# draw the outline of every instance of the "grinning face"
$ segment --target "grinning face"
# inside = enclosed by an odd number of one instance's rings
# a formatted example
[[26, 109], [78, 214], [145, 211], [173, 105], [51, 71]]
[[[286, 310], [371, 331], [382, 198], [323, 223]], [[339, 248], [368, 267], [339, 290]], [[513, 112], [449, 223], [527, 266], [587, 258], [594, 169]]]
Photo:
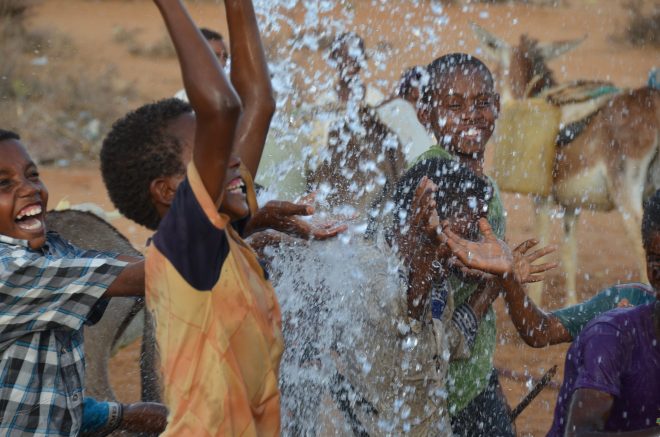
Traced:
[[[230, 160], [225, 179], [224, 187], [225, 187], [223, 198], [219, 211], [228, 215], [232, 220], [236, 220], [246, 217], [249, 213], [249, 207], [247, 201], [246, 185], [240, 173], [241, 160], [236, 156], [232, 156]], [[188, 165], [192, 158], [196, 121], [194, 113], [189, 113], [182, 115], [172, 122], [168, 128], [168, 133], [173, 135], [179, 139], [183, 145], [183, 149], [182, 158], [184, 166]], [[177, 186], [183, 179], [183, 177], [178, 177]]]
[[435, 80], [442, 82], [435, 85], [431, 92], [431, 101], [427, 110], [429, 114], [429, 122], [439, 144], [445, 148], [453, 154], [474, 159], [483, 160], [485, 147], [493, 132], [499, 111], [499, 97], [494, 91], [488, 80], [484, 77], [484, 73], [469, 68], [440, 76]]
[[647, 274], [650, 282], [656, 293], [658, 299], [660, 300], [660, 232], [656, 232], [648, 239], [645, 246], [647, 267]]
[[47, 208], [48, 194], [45, 186], [41, 180], [36, 166], [21, 143], [16, 140], [6, 140], [0, 142], [0, 234], [16, 239], [27, 240], [31, 249], [39, 249], [45, 244], [46, 238], [45, 213]]

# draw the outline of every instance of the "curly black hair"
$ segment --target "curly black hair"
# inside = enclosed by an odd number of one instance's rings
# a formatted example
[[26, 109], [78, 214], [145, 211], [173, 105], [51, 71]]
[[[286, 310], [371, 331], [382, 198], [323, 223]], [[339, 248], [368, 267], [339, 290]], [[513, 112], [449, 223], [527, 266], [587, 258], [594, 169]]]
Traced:
[[[454, 160], [437, 157], [422, 160], [409, 169], [397, 182], [393, 198], [394, 205], [391, 231], [398, 231], [405, 225], [410, 209], [414, 194], [421, 180], [425, 176], [437, 185], [436, 202], [438, 217], [443, 220], [462, 216], [472, 211], [482, 218], [487, 216], [487, 206], [493, 195], [493, 188], [486, 180], [478, 176], [467, 167]], [[469, 238], [475, 238], [477, 235], [470, 235]]]
[[458, 73], [466, 75], [476, 72], [481, 73], [482, 77], [490, 88], [494, 89], [494, 82], [492, 74], [488, 68], [481, 60], [474, 56], [461, 52], [444, 55], [431, 62], [427, 67], [429, 78], [428, 84], [423, 91], [423, 101], [429, 104], [432, 97], [432, 93], [442, 86], [444, 79], [449, 75], [453, 75]]
[[0, 128], [0, 141], [13, 140], [20, 140], [20, 135], [15, 132], [8, 130], [7, 130]]
[[651, 240], [660, 230], [660, 190], [658, 190], [645, 202], [641, 231], [644, 244], [648, 248], [651, 244]]
[[117, 209], [128, 218], [152, 230], [157, 228], [160, 218], [150, 194], [150, 185], [155, 178], [184, 174], [185, 168], [182, 158], [183, 147], [179, 140], [165, 131], [169, 123], [181, 115], [192, 112], [191, 105], [176, 98], [169, 98], [145, 105], [129, 113], [114, 123], [111, 130], [104, 140], [100, 155], [102, 176], [110, 198]]
[[202, 27], [203, 28], [199, 28], [200, 31], [206, 40], [211, 41], [224, 41], [224, 39], [222, 35], [216, 31], [215, 31], [211, 29]]

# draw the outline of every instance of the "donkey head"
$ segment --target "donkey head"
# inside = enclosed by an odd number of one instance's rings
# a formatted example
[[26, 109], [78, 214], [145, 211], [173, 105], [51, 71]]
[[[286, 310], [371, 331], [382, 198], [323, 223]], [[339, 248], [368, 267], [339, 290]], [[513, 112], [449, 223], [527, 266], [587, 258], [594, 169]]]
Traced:
[[548, 67], [547, 62], [577, 47], [586, 37], [568, 41], [563, 41], [541, 44], [535, 39], [522, 34], [518, 46], [512, 46], [472, 22], [471, 27], [480, 42], [486, 56], [498, 66], [498, 75], [500, 79], [500, 91], [503, 100], [524, 98], [534, 96], [543, 90], [556, 84], [552, 72]]

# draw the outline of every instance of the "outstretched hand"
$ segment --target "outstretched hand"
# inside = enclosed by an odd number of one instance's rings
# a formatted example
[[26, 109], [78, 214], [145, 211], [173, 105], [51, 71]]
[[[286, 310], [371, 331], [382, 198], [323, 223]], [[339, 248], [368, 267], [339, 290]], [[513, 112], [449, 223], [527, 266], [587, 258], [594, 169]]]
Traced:
[[245, 232], [249, 234], [267, 229], [272, 229], [298, 238], [324, 240], [334, 237], [348, 228], [347, 224], [337, 224], [331, 221], [318, 223], [311, 222], [303, 219], [302, 216], [311, 216], [314, 212], [314, 207], [310, 205], [290, 202], [286, 201], [270, 201], [256, 212], [248, 224]]
[[440, 239], [447, 244], [462, 265], [470, 269], [474, 269], [500, 276], [504, 276], [512, 273], [514, 260], [513, 254], [507, 244], [495, 236], [489, 223], [485, 218], [481, 218], [478, 223], [483, 238], [479, 241], [471, 241], [463, 238], [453, 232], [449, 227], [448, 223], [443, 223], [443, 229]]
[[513, 250], [513, 262], [512, 271], [514, 280], [522, 284], [542, 281], [544, 278], [544, 273], [559, 266], [557, 262], [546, 263], [535, 265], [531, 263], [557, 250], [555, 246], [548, 246], [535, 251], [532, 253], [527, 253], [530, 249], [538, 244], [538, 240], [534, 239], [530, 239], [525, 241]]

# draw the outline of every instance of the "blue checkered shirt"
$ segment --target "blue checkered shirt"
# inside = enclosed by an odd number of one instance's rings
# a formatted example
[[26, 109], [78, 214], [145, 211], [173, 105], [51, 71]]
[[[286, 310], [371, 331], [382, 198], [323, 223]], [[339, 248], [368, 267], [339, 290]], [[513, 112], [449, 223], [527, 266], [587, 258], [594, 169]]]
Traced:
[[116, 259], [113, 254], [82, 250], [66, 242], [55, 233], [48, 233], [46, 245], [40, 250], [31, 250], [26, 242], [0, 235], [0, 436], [75, 436], [79, 434], [82, 418], [84, 364], [82, 328], [84, 324], [97, 321], [105, 307], [101, 297], [126, 264]]

